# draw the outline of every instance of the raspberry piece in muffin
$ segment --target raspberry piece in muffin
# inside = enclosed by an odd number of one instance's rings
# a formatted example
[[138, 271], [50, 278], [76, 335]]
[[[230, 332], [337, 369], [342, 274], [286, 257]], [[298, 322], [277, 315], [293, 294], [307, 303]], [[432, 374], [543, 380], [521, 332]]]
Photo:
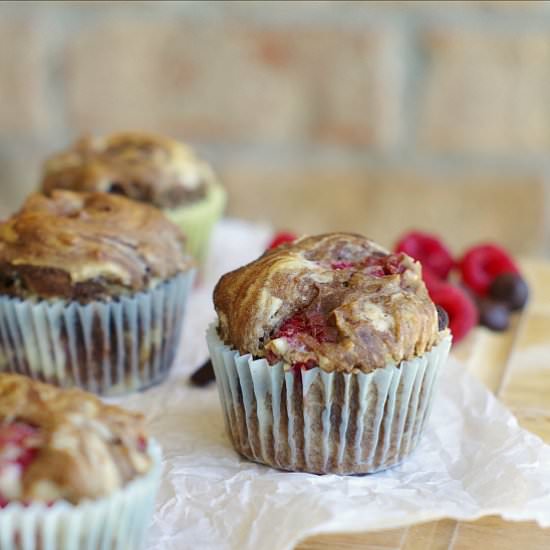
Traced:
[[18, 422], [0, 425], [0, 505], [6, 505], [11, 500], [20, 499], [22, 494], [22, 479], [26, 471], [35, 458], [42, 441], [40, 430], [28, 424]]
[[273, 249], [278, 247], [283, 244], [290, 243], [297, 239], [297, 235], [293, 233], [285, 231], [277, 232], [272, 239], [268, 244], [267, 249]]

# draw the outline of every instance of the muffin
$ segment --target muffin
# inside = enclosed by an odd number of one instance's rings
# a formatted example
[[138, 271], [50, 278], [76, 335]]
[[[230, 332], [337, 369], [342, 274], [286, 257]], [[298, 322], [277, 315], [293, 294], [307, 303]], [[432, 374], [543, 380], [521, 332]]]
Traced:
[[164, 379], [175, 356], [180, 336], [186, 298], [193, 279], [193, 260], [184, 254], [184, 237], [180, 229], [153, 207], [112, 194], [53, 191], [49, 197], [39, 194], [29, 197], [20, 211], [0, 225], [0, 371], [11, 371], [62, 386], [78, 386], [96, 393], [111, 395], [145, 388]]
[[67, 151], [58, 154], [45, 161], [42, 183], [42, 191], [47, 194], [57, 189], [91, 192], [110, 192], [151, 204], [163, 210], [168, 217], [182, 228], [187, 238], [188, 251], [199, 261], [203, 261], [207, 251], [210, 234], [215, 224], [222, 215], [226, 200], [226, 194], [210, 167], [198, 158], [190, 148], [176, 141], [160, 136], [131, 132], [114, 134], [104, 138], [83, 138]]
[[391, 254], [368, 239], [354, 234], [335, 233], [304, 238], [267, 252], [257, 260], [223, 276], [214, 290], [214, 302], [219, 321], [208, 329], [207, 339], [229, 435], [236, 450], [247, 459], [285, 470], [324, 473], [354, 474], [375, 472], [397, 464], [416, 447], [429, 414], [437, 374], [447, 357], [451, 341], [449, 330], [440, 324], [437, 310], [428, 295], [421, 276], [421, 265], [404, 254]]
[[143, 416], [101, 403], [98, 398], [77, 389], [64, 390], [17, 375], [0, 374], [0, 549], [7, 550], [23, 548], [27, 550], [49, 549], [66, 550], [78, 548], [141, 548], [152, 513], [160, 475], [160, 448], [145, 435]]

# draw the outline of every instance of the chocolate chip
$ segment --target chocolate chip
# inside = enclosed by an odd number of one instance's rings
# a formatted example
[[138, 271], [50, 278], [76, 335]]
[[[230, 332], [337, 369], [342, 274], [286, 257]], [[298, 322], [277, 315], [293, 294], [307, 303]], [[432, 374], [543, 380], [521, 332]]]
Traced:
[[215, 377], [212, 363], [210, 359], [209, 359], [201, 366], [191, 375], [190, 380], [191, 384], [198, 387], [204, 387], [206, 386], [215, 380]]
[[505, 303], [496, 301], [491, 299], [484, 299], [479, 301], [478, 305], [479, 311], [479, 323], [493, 331], [504, 331], [508, 329], [510, 316], [508, 307]]
[[515, 273], [505, 273], [496, 277], [489, 288], [489, 296], [494, 299], [505, 303], [511, 311], [521, 310], [525, 305], [528, 299], [529, 291], [526, 281], [519, 275]]
[[447, 328], [449, 324], [449, 318], [447, 313], [445, 309], [438, 305], [436, 305], [437, 312], [438, 316], [438, 330], [441, 331]]
[[114, 194], [125, 195], [126, 195], [126, 193], [124, 187], [121, 183], [115, 182], [114, 182], [110, 184], [108, 191], [109, 192]]

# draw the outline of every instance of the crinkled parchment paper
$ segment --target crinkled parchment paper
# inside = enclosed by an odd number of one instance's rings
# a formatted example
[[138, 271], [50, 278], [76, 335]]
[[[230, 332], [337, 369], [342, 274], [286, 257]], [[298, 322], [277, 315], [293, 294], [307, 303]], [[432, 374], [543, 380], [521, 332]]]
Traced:
[[289, 549], [306, 536], [319, 533], [376, 530], [441, 518], [472, 519], [488, 514], [499, 514], [510, 520], [535, 520], [544, 526], [550, 526], [550, 449], [539, 438], [520, 428], [514, 416], [455, 361], [451, 360], [442, 374], [430, 422], [419, 448], [401, 465], [389, 471], [368, 476], [320, 476], [298, 473], [285, 473], [248, 462], [236, 455], [225, 432], [216, 388], [196, 389], [187, 384], [188, 375], [207, 358], [204, 331], [214, 317], [210, 293], [220, 274], [258, 256], [269, 237], [269, 229], [236, 221], [225, 221], [219, 227], [214, 238], [212, 258], [202, 282], [192, 297], [188, 311], [181, 352], [173, 373], [163, 385], [142, 394], [120, 400], [124, 405], [141, 410], [147, 415], [153, 436], [161, 443], [164, 451], [165, 472], [147, 548], [153, 550], [215, 549], [268, 550]]

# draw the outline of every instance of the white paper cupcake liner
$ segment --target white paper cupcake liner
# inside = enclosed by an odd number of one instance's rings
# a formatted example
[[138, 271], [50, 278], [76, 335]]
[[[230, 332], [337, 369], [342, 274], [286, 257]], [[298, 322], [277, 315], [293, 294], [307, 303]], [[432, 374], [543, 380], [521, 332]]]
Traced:
[[35, 379], [65, 387], [77, 386], [91, 392], [106, 395], [116, 395], [146, 388], [164, 380], [175, 357], [180, 337], [187, 296], [192, 286], [194, 274], [192, 270], [175, 277], [149, 290], [108, 302], [95, 301], [85, 305], [61, 300], [45, 301], [26, 300], [5, 296], [0, 297], [0, 370], [23, 374]]
[[49, 506], [42, 504], [23, 505], [18, 503], [12, 503], [0, 510], [0, 550], [138, 550], [143, 548], [147, 531], [153, 514], [156, 495], [161, 475], [161, 449], [153, 440], [148, 448], [153, 461], [152, 469], [145, 475], [130, 482], [126, 487], [107, 497], [92, 501], [86, 501], [75, 505], [65, 502], [59, 502]]
[[357, 474], [374, 472], [396, 465], [417, 446], [430, 411], [434, 387], [438, 372], [447, 359], [451, 343], [451, 335], [445, 335], [439, 344], [420, 357], [365, 374], [331, 373], [315, 368], [299, 373], [284, 370], [282, 362], [270, 366], [265, 359], [255, 359], [250, 355], [241, 355], [221, 341], [214, 324], [208, 328], [207, 338], [228, 433], [236, 450], [248, 459], [286, 470], [319, 473]]

